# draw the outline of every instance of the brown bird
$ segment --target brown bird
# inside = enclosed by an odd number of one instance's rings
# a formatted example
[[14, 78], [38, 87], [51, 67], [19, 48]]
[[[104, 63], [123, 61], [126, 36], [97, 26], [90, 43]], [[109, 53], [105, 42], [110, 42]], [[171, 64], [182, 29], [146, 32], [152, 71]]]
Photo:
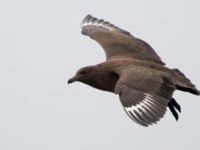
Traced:
[[164, 115], [168, 106], [177, 121], [178, 115], [177, 111], [181, 111], [180, 105], [175, 100], [172, 96], [175, 90], [179, 90], [192, 93], [196, 95], [200, 95], [200, 91], [196, 89], [189, 79], [181, 72], [177, 69], [168, 69], [156, 53], [151, 46], [142, 40], [135, 37], [128, 32], [108, 22], [101, 19], [98, 19], [90, 15], [87, 15], [81, 24], [82, 30], [82, 34], [86, 35], [98, 42], [104, 49], [106, 56], [106, 61], [102, 63], [95, 65], [84, 67], [77, 71], [75, 76], [68, 80], [68, 83], [79, 81], [98, 89], [111, 92], [118, 94], [125, 111], [129, 117], [137, 123], [144, 126], [148, 126], [160, 120]]

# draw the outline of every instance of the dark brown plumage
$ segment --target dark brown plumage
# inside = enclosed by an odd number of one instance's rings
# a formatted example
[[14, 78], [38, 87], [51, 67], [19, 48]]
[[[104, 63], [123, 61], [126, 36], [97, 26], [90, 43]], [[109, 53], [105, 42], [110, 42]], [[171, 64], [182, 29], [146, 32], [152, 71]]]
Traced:
[[128, 32], [110, 23], [103, 20], [100, 20], [88, 14], [82, 22], [82, 34], [86, 35], [97, 41], [103, 48], [105, 52], [107, 60], [105, 62], [95, 65], [82, 68], [78, 71], [74, 77], [68, 80], [68, 84], [75, 81], [79, 81], [98, 89], [115, 93], [115, 94], [119, 94], [120, 101], [129, 117], [140, 125], [147, 126], [157, 122], [164, 116], [167, 106], [177, 120], [178, 119], [178, 115], [177, 111], [181, 111], [180, 105], [175, 100], [172, 96], [175, 90], [180, 90], [194, 94], [199, 95], [200, 93], [185, 75], [177, 69], [171, 69], [167, 68], [160, 58], [149, 44], [135, 37]]

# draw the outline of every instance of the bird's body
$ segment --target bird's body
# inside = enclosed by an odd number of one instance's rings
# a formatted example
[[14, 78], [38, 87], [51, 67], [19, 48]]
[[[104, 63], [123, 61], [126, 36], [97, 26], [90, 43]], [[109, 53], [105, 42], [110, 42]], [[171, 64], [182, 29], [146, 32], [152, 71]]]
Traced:
[[130, 33], [103, 20], [99, 20], [89, 15], [83, 20], [82, 27], [82, 33], [89, 36], [100, 44], [103, 48], [106, 54], [106, 61], [102, 63], [95, 65], [82, 68], [77, 72], [76, 76], [69, 80], [69, 83], [76, 81], [79, 81], [98, 89], [115, 93], [115, 94], [119, 94], [120, 100], [126, 112], [130, 118], [139, 124], [145, 126], [155, 123], [165, 115], [167, 105], [177, 120], [178, 116], [176, 109], [180, 112], [180, 107], [179, 105], [172, 96], [174, 91], [178, 89], [184, 91], [199, 95], [200, 93], [185, 75], [177, 69], [171, 69], [167, 68], [160, 58], [155, 52], [149, 44], [131, 35]]
[[[139, 73], [141, 77], [143, 74], [143, 76], [148, 74], [149, 77], [153, 75], [154, 77], [157, 73], [158, 75], [163, 74], [170, 74], [166, 71], [169, 71], [169, 69], [162, 66], [158, 64], [152, 62], [152, 63], [142, 61], [131, 59], [125, 57], [123, 58], [113, 58], [109, 59], [105, 62], [98, 64], [94, 66], [90, 66], [94, 69], [95, 69], [95, 73], [94, 78], [92, 77], [91, 76], [90, 80], [93, 79], [94, 84], [90, 86], [92, 86], [98, 89], [107, 91], [114, 92], [114, 88], [116, 83], [119, 78], [118, 74], [121, 72], [125, 73], [126, 72], [128, 73], [126, 74], [132, 78], [137, 77], [138, 79], [138, 75]], [[105, 86], [105, 84], [108, 84], [108, 86]], [[147, 70], [148, 68], [148, 72], [146, 72]], [[105, 87], [109, 87], [108, 89]], [[154, 68], [155, 66], [156, 68], [156, 69]], [[102, 83], [102, 87], [101, 85]]]

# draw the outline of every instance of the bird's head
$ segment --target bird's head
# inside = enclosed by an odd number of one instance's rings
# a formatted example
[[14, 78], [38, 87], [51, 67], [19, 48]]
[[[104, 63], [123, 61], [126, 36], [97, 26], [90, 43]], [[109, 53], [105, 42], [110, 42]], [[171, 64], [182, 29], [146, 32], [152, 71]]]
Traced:
[[87, 83], [87, 81], [91, 80], [94, 76], [95, 78], [95, 73], [96, 75], [97, 71], [96, 67], [92, 66], [86, 66], [88, 67], [84, 67], [80, 69], [76, 72], [75, 76], [71, 78], [68, 80], [68, 84], [72, 83], [76, 81], [83, 82], [83, 83]]

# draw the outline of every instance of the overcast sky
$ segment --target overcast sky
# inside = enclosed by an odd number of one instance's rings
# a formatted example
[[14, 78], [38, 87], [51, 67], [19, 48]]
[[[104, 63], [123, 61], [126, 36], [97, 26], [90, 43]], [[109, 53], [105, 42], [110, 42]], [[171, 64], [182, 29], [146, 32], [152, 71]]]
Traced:
[[75, 83], [71, 85], [67, 85], [67, 81], [80, 67], [99, 63], [105, 60], [105, 54], [99, 45], [88, 37], [81, 35], [80, 23], [87, 14], [91, 14], [96, 17], [104, 19], [113, 23], [130, 32], [135, 36], [147, 41], [152, 46], [167, 65], [169, 68], [178, 68], [181, 70], [200, 88], [200, 62], [199, 58], [200, 54], [200, 46], [199, 42], [200, 36], [200, 2], [196, 0], [168, 0], [164, 1], [158, 0], [128, 0], [130, 1], [102, 0], [97, 1], [91, 0], [75, 0], [71, 1], [67, 0], [0, 0], [0, 7], [0, 121], [0, 150], [100, 150], [105, 149], [124, 150], [162, 150], [186, 150], [190, 149], [195, 150], [199, 150], [200, 129], [200, 100], [197, 96], [181, 92], [175, 92], [174, 96], [182, 107], [182, 112], [180, 115], [180, 119], [177, 123], [169, 111], [169, 110], [163, 119], [156, 125], [146, 128], [140, 126], [134, 122], [127, 116], [122, 107], [117, 96], [111, 93], [100, 91], [80, 83]]

